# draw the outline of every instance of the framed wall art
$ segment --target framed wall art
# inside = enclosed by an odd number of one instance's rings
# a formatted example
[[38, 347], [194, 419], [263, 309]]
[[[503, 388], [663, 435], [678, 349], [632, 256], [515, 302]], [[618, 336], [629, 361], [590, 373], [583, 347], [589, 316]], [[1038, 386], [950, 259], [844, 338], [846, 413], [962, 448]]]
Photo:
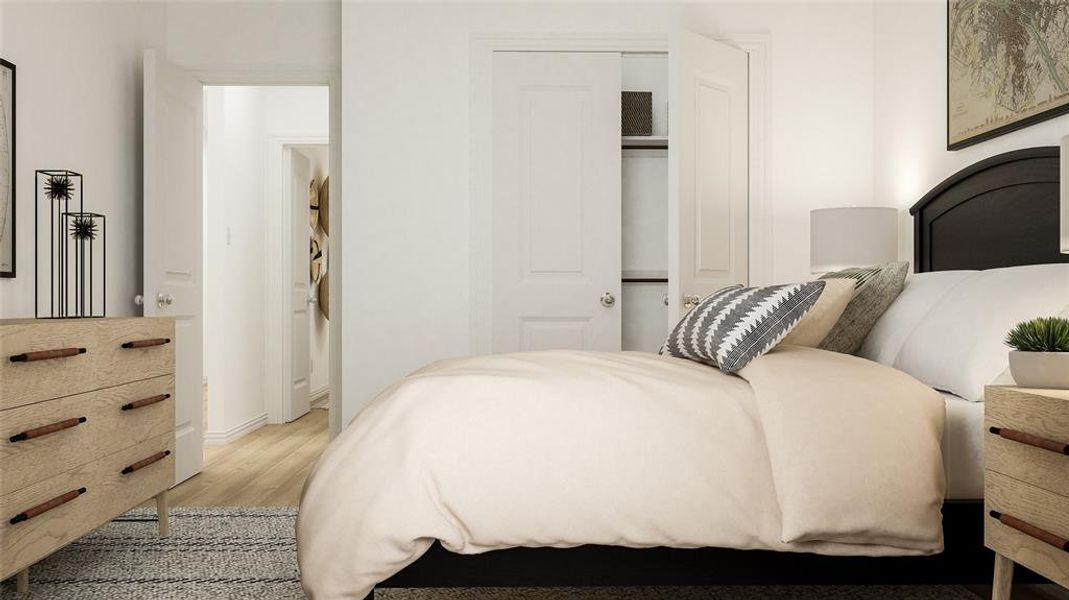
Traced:
[[16, 244], [15, 147], [15, 95], [16, 91], [15, 72], [15, 65], [0, 58], [0, 277], [13, 278], [16, 272]]
[[1036, 0], [1007, 2], [1003, 0], [947, 0], [947, 102], [948, 150], [957, 150], [1051, 118], [1069, 111], [1069, 13], [1063, 0]]

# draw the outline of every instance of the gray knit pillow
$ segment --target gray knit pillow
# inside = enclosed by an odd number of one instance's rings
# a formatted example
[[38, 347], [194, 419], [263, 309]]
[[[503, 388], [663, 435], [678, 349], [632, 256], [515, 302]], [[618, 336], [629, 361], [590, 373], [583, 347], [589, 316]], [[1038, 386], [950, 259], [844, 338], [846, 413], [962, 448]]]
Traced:
[[856, 354], [870, 331], [877, 321], [902, 291], [910, 263], [904, 261], [870, 267], [847, 269], [823, 275], [820, 279], [843, 278], [852, 278], [857, 280], [855, 295], [845, 308], [842, 315], [819, 346], [823, 349], [848, 354]]
[[734, 373], [774, 347], [793, 329], [818, 300], [826, 284], [822, 280], [802, 283], [748, 288], [733, 286], [714, 293], [685, 315], [673, 329], [660, 352], [718, 367], [726, 373]]

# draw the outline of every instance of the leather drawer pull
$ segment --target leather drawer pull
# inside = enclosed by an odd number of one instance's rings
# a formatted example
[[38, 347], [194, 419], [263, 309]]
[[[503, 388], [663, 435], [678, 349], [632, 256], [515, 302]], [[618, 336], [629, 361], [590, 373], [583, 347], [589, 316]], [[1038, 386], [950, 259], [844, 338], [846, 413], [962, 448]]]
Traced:
[[1051, 440], [1016, 430], [997, 427], [991, 427], [989, 431], [1005, 439], [1065, 455], [1069, 455], [1069, 443], [1065, 443]]
[[150, 465], [163, 459], [171, 454], [170, 450], [159, 452], [132, 464], [122, 469], [121, 474], [125, 475], [132, 473]]
[[1050, 545], [1058, 548], [1069, 553], [1069, 539], [1064, 538], [1039, 528], [1013, 516], [1002, 513], [992, 510], [989, 515], [998, 520], [1005, 525]]
[[33, 518], [60, 506], [74, 499], [87, 492], [87, 488], [83, 487], [76, 490], [72, 490], [68, 492], [18, 514], [10, 519], [9, 523], [13, 525]]
[[121, 346], [124, 349], [130, 349], [145, 348], [165, 345], [171, 342], [171, 338], [156, 338], [152, 339], [138, 340], [123, 343]]
[[150, 397], [134, 401], [121, 406], [121, 410], [126, 411], [140, 408], [161, 402], [171, 397], [169, 393]]
[[83, 347], [77, 347], [73, 348], [68, 348], [28, 352], [10, 356], [9, 360], [14, 363], [19, 362], [34, 362], [38, 361], [62, 358], [71, 357], [86, 353], [87, 349]]
[[41, 437], [53, 433], [74, 427], [80, 424], [87, 422], [87, 417], [81, 417], [68, 419], [47, 425], [27, 430], [10, 437], [9, 441], [13, 443]]

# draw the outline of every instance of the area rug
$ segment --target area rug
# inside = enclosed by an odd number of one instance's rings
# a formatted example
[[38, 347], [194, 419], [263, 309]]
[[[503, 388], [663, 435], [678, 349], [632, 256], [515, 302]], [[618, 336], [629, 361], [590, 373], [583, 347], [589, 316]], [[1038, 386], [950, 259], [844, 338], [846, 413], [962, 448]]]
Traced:
[[[154, 510], [135, 510], [32, 567], [30, 593], [16, 594], [13, 580], [4, 581], [0, 590], [0, 598], [18, 600], [214, 599], [287, 600], [304, 598], [299, 582], [294, 536], [295, 508], [173, 508], [171, 538], [157, 538]], [[538, 600], [564, 599], [585, 600], [890, 600], [978, 600], [969, 590], [953, 586], [773, 586], [769, 587], [718, 587], [559, 589], [461, 589], [421, 590], [393, 589], [376, 591], [376, 600]]]

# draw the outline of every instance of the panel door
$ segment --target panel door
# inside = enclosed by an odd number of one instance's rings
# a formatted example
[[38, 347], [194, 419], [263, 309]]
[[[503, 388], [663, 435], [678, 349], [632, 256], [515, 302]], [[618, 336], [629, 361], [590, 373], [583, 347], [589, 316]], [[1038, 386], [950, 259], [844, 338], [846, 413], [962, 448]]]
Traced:
[[621, 55], [617, 53], [500, 52], [493, 58], [493, 189], [492, 350], [498, 352], [556, 349], [619, 350], [621, 343], [621, 172], [620, 121]]
[[669, 55], [669, 284], [670, 312], [678, 317], [690, 309], [687, 299], [701, 298], [725, 286], [748, 281], [748, 176], [749, 152], [748, 127], [748, 56], [744, 51], [689, 32], [681, 32], [673, 38]]
[[290, 356], [288, 401], [285, 420], [292, 421], [306, 414], [310, 408], [310, 313], [309, 309], [311, 297], [310, 282], [309, 252], [311, 240], [307, 217], [309, 202], [309, 183], [312, 177], [311, 161], [299, 152], [291, 149], [287, 151], [290, 173], [288, 191], [285, 195], [292, 207], [289, 211], [290, 275], [287, 287], [290, 292], [289, 307], [291, 352]]
[[145, 50], [143, 64], [143, 189], [143, 253], [144, 315], [175, 318], [175, 354], [176, 484], [199, 472], [203, 465], [203, 429], [204, 423], [202, 382], [203, 364], [202, 196], [203, 90], [201, 83], [151, 50]]

